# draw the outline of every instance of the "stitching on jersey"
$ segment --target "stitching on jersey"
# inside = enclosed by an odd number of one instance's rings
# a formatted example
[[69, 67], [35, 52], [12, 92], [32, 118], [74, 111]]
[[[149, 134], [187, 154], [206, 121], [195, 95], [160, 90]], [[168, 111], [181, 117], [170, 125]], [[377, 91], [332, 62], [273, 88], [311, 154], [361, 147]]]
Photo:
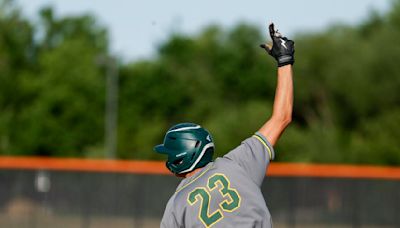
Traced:
[[177, 190], [176, 191], [175, 193], [177, 193], [188, 186], [189, 185], [191, 184], [207, 172], [212, 166], [210, 165], [207, 169], [203, 171], [200, 175], [195, 178], [188, 183], [183, 186]]
[[264, 140], [259, 136], [257, 135], [253, 135], [253, 137], [254, 137], [260, 141], [265, 147], [267, 150], [271, 161], [272, 158], [272, 154], [271, 150]]

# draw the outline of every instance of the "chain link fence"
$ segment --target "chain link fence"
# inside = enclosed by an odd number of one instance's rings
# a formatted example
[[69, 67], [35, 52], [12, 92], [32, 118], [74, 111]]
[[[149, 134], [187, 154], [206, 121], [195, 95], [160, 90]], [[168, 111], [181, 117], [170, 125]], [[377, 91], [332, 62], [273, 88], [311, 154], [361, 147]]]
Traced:
[[[173, 193], [180, 180], [174, 176], [158, 175], [148, 175], [96, 172], [78, 172], [35, 170], [0, 170], [0, 227], [11, 228], [41, 228], [68, 227], [91, 228], [114, 227], [122, 228], [127, 227], [159, 227], [159, 223], [168, 199]], [[370, 179], [351, 179], [279, 177], [266, 177], [262, 189], [274, 221], [274, 227], [286, 227], [290, 228], [299, 227], [400, 227], [400, 182], [392, 180]]]

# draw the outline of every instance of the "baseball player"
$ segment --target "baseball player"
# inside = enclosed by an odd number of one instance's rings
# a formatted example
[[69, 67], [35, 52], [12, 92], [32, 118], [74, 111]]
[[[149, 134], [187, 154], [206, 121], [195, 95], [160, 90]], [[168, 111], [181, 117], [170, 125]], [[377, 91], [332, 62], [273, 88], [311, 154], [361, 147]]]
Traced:
[[267, 207], [260, 188], [270, 161], [274, 158], [274, 151], [273, 147], [286, 127], [291, 121], [293, 98], [292, 67], [294, 60], [294, 42], [284, 37], [274, 29], [274, 25], [270, 24], [269, 30], [272, 41], [272, 46], [264, 44], [260, 45], [270, 55], [276, 59], [278, 67], [277, 74], [277, 84], [272, 114], [268, 121], [252, 136], [243, 141], [240, 145], [222, 157], [212, 160], [214, 149], [213, 139], [208, 131], [199, 125], [191, 123], [181, 123], [170, 128], [166, 133], [163, 144], [159, 145], [154, 148], [156, 152], [168, 155], [166, 165], [169, 170], [177, 176], [184, 178], [167, 204], [161, 223], [161, 227], [268, 227], [272, 227], [271, 216]]

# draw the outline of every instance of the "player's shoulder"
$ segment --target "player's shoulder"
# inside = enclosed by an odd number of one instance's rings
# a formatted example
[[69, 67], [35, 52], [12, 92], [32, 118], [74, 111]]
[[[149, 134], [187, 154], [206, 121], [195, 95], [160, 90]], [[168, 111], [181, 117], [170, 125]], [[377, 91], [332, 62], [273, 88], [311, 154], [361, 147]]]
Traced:
[[174, 193], [169, 199], [167, 203], [165, 211], [169, 213], [173, 213], [174, 210], [176, 205], [176, 194]]
[[180, 205], [184, 205], [186, 200], [185, 198], [186, 193], [185, 189], [177, 189], [174, 193], [170, 198], [167, 204], [167, 209], [171, 212], [176, 213], [179, 211]]
[[232, 169], [229, 167], [234, 166], [236, 166], [236, 162], [235, 162], [226, 154], [225, 156], [219, 157], [215, 159], [215, 170], [218, 172], [220, 172], [226, 169]]
[[235, 160], [240, 159], [238, 160], [246, 159], [252, 154], [257, 153], [261, 155], [267, 154], [269, 158], [268, 160], [273, 160], [274, 158], [274, 151], [273, 147], [266, 138], [266, 137], [261, 134], [257, 131], [255, 134], [249, 137], [244, 140], [235, 148], [224, 155], [224, 158], [226, 158], [229, 160]]

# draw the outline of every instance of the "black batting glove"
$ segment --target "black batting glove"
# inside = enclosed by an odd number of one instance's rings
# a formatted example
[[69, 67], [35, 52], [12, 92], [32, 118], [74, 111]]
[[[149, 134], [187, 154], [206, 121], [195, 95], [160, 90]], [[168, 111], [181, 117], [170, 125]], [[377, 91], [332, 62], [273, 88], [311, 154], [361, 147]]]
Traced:
[[278, 66], [279, 67], [287, 65], [293, 65], [294, 63], [294, 41], [290, 40], [285, 37], [282, 36], [278, 31], [274, 29], [274, 25], [272, 22], [269, 26], [269, 31], [272, 41], [273, 42], [272, 47], [270, 45], [266, 44], [261, 44], [260, 47], [266, 50], [268, 54], [275, 58], [277, 60]]

